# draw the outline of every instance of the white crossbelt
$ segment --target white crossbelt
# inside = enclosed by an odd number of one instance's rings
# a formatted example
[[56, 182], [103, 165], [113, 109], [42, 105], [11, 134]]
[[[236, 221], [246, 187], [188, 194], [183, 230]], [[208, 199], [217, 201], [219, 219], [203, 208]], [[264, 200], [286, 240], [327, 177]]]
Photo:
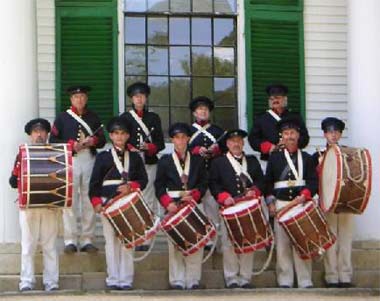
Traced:
[[79, 123], [84, 127], [90, 136], [93, 136], [93, 132], [89, 125], [78, 115], [70, 109], [69, 108], [66, 112], [72, 117]]
[[102, 184], [103, 188], [105, 186], [109, 186], [118, 185], [122, 184], [123, 181], [121, 180], [105, 180]]
[[284, 181], [278, 181], [274, 183], [274, 189], [288, 188], [301, 186], [305, 186], [306, 184], [305, 180], [286, 180]]
[[175, 191], [167, 191], [167, 195], [168, 193], [169, 197], [174, 198], [180, 198], [184, 195], [183, 194], [187, 192], [188, 191], [182, 190], [179, 190]]

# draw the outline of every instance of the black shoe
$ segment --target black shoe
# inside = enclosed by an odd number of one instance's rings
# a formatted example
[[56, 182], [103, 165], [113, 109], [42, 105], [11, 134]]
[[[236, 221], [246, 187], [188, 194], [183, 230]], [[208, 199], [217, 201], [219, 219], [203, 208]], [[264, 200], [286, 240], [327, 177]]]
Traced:
[[20, 289], [21, 292], [31, 291], [32, 289], [33, 288], [29, 286], [25, 286], [21, 288]]
[[184, 290], [184, 287], [180, 285], [171, 285], [170, 288], [172, 290]]
[[255, 288], [254, 285], [253, 285], [250, 283], [246, 283], [242, 285], [241, 288], [246, 289], [254, 289]]
[[351, 288], [355, 286], [350, 282], [341, 282], [340, 284], [339, 282], [339, 287], [342, 288]]
[[195, 290], [200, 289], [200, 285], [199, 284], [195, 284], [193, 285], [188, 289], [192, 290]]
[[108, 290], [120, 290], [119, 286], [115, 285], [107, 285], [106, 288]]
[[340, 288], [339, 283], [332, 283], [326, 282], [326, 288], [339, 288], [339, 286]]
[[118, 289], [126, 291], [133, 290], [133, 287], [130, 285], [124, 285], [122, 286]]
[[226, 288], [231, 289], [239, 288], [239, 285], [238, 284], [234, 282], [235, 283], [232, 283], [228, 285], [226, 285]]
[[313, 285], [307, 285], [309, 286], [305, 286], [304, 289], [309, 289], [313, 288]]
[[74, 244], [69, 244], [65, 246], [64, 249], [64, 253], [67, 254], [73, 254], [77, 252], [78, 250], [76, 245]]
[[93, 245], [94, 244], [89, 243], [87, 244], [82, 247], [81, 246], [80, 252], [94, 253], [98, 252], [98, 248]]
[[149, 246], [147, 245], [139, 245], [141, 246], [136, 246], [135, 249], [135, 251], [147, 251], [149, 250]]
[[211, 251], [212, 247], [212, 245], [206, 245], [204, 248], [205, 251]]
[[280, 285], [279, 288], [285, 289], [289, 289], [292, 288], [288, 285]]

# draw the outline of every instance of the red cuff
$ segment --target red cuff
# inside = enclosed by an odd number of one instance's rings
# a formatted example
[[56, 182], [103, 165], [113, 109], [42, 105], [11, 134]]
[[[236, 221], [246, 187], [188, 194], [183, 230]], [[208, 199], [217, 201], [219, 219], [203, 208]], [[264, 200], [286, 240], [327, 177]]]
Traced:
[[20, 162], [18, 161], [15, 165], [12, 172], [12, 175], [17, 176], [19, 176], [20, 170]]
[[219, 145], [216, 145], [212, 150], [212, 156], [215, 157], [221, 155], [222, 153], [220, 148]]
[[96, 146], [97, 145], [99, 141], [99, 137], [95, 136], [90, 137], [92, 138], [92, 146]]
[[73, 151], [74, 151], [74, 145], [76, 141], [72, 139], [71, 139], [67, 141], [67, 145], [68, 143]]
[[311, 191], [308, 189], [307, 188], [303, 189], [300, 193], [300, 195], [304, 195], [306, 199], [306, 200], [310, 200], [312, 198], [311, 195]]
[[93, 207], [95, 207], [100, 204], [102, 204], [102, 199], [99, 197], [96, 196], [91, 198], [91, 203]]
[[255, 192], [256, 196], [256, 197], [260, 197], [262, 194], [260, 190], [260, 188], [259, 190], [256, 186], [252, 186], [254, 187], [251, 187], [251, 191], [252, 190]]
[[146, 152], [148, 156], [152, 156], [156, 154], [158, 149], [156, 145], [152, 143], [148, 143], [146, 144], [148, 149], [147, 148]]
[[199, 155], [200, 154], [200, 150], [201, 146], [195, 146], [191, 151], [192, 154], [195, 155]]
[[51, 135], [52, 133], [55, 137], [56, 136], [60, 133], [59, 132], [55, 125], [53, 125], [51, 129]]
[[127, 145], [127, 149], [130, 151], [135, 148], [135, 146], [129, 143]]
[[191, 192], [191, 194], [194, 200], [195, 200], [198, 204], [201, 197], [201, 192], [197, 189], [193, 189]]
[[132, 182], [128, 182], [128, 184], [134, 192], [136, 190], [139, 189], [140, 189], [141, 185], [136, 181], [130, 181]]
[[217, 202], [222, 205], [224, 205], [224, 201], [228, 198], [232, 196], [227, 192], [222, 192], [218, 194], [217, 197]]
[[173, 202], [173, 199], [167, 194], [163, 194], [160, 198], [160, 202], [162, 206], [166, 209], [168, 205], [172, 202]]
[[266, 142], [262, 142], [260, 145], [260, 147], [261, 153], [265, 154], [269, 154], [271, 147], [272, 149], [273, 144], [268, 141], [264, 141]]

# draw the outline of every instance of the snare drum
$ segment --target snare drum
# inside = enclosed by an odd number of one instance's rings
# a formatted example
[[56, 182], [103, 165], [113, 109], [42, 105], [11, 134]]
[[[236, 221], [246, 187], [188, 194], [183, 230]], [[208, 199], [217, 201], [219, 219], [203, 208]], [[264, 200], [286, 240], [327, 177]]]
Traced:
[[133, 192], [126, 195], [119, 195], [113, 199], [105, 206], [103, 214], [108, 220], [114, 229], [117, 236], [126, 248], [132, 248], [143, 244], [147, 240], [151, 239], [159, 230], [159, 218], [154, 216], [154, 214], [142, 199], [142, 195], [138, 192]]
[[230, 239], [233, 244], [235, 253], [239, 254], [252, 252], [270, 245], [273, 239], [272, 231], [270, 231], [269, 225], [264, 216], [262, 209], [261, 204], [259, 199], [247, 199], [229, 207], [221, 210], [220, 212], [225, 224]]
[[277, 216], [279, 224], [284, 228], [299, 255], [303, 259], [310, 259], [316, 256], [321, 255], [330, 247], [333, 245], [336, 239], [335, 235], [332, 233], [320, 208], [313, 203], [313, 200], [304, 204], [299, 204], [292, 202], [278, 212]]
[[183, 206], [180, 206], [178, 211], [173, 215], [168, 215], [161, 221], [161, 227], [165, 233], [178, 250], [185, 256], [188, 256], [195, 253], [207, 244], [208, 241], [216, 235], [216, 230], [213, 224], [209, 220], [198, 208], [195, 204], [187, 204]]
[[326, 212], [340, 213], [345, 212], [357, 214], [362, 214], [367, 206], [371, 190], [372, 173], [371, 158], [368, 150], [364, 149], [345, 147], [333, 145], [326, 151], [322, 162], [320, 184], [319, 190], [320, 192], [320, 200], [322, 209]]
[[21, 168], [18, 188], [19, 198], [19, 208], [39, 208], [43, 207], [56, 208], [67, 208], [72, 206], [72, 181], [73, 177], [72, 164], [72, 150], [70, 145], [66, 144], [36, 145], [30, 145], [24, 144], [19, 147], [19, 155]]

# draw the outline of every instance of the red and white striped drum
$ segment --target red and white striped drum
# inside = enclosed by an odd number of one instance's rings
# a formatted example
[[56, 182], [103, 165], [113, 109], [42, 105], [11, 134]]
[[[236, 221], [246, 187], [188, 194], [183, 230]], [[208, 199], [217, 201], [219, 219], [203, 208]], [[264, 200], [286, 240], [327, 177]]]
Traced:
[[103, 214], [109, 221], [115, 231], [116, 235], [124, 245], [127, 248], [132, 248], [143, 244], [147, 240], [153, 237], [159, 231], [159, 218], [154, 216], [154, 214], [144, 201], [140, 192], [133, 192], [126, 195], [119, 195], [113, 199], [105, 206]]
[[19, 202], [20, 208], [39, 208], [43, 207], [58, 208], [67, 208], [72, 206], [72, 181], [73, 177], [72, 164], [72, 150], [70, 145], [66, 144], [34, 145], [23, 144], [19, 148], [19, 155], [21, 167], [21, 171], [18, 184]]
[[213, 238], [216, 234], [216, 230], [213, 224], [209, 220], [198, 208], [195, 204], [186, 204], [179, 207], [178, 211], [174, 215], [169, 214], [162, 220], [161, 227], [165, 233], [175, 246], [185, 257], [195, 253], [207, 244], [207, 242]]
[[297, 251], [301, 259], [310, 259], [316, 256], [322, 255], [327, 249], [333, 245], [336, 240], [336, 237], [330, 229], [327, 223], [322, 211], [312, 200], [304, 204], [300, 204], [293, 202], [283, 208], [278, 212], [277, 216], [279, 224], [284, 228]]
[[367, 206], [371, 191], [372, 171], [371, 159], [368, 149], [362, 149], [333, 145], [326, 151], [322, 163], [320, 179], [320, 201], [321, 207], [325, 212], [362, 214]]
[[225, 224], [230, 239], [233, 244], [235, 253], [239, 254], [252, 252], [270, 245], [273, 240], [272, 230], [270, 232], [270, 227], [263, 213], [261, 203], [259, 199], [242, 198], [237, 204], [221, 210], [220, 212]]

